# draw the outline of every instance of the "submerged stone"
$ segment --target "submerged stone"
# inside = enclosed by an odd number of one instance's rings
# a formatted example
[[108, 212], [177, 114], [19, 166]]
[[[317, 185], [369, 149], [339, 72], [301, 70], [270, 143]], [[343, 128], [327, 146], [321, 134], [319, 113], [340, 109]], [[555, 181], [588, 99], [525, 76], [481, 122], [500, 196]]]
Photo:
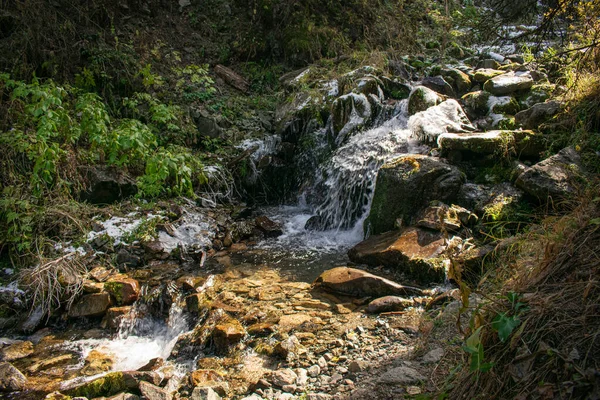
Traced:
[[445, 278], [445, 266], [442, 254], [446, 248], [445, 238], [441, 233], [415, 227], [411, 227], [401, 231], [393, 231], [380, 235], [372, 236], [354, 247], [347, 253], [353, 262], [376, 266], [382, 265], [386, 267], [396, 269], [420, 283], [443, 282]]
[[5, 361], [12, 361], [27, 357], [34, 353], [33, 343], [29, 341], [20, 341], [3, 348], [0, 352], [0, 360]]
[[324, 272], [315, 280], [314, 285], [325, 290], [340, 294], [358, 297], [378, 297], [388, 295], [418, 295], [422, 294], [422, 290], [412, 287], [404, 286], [392, 281], [369, 273], [365, 271], [353, 268], [343, 267], [337, 267]]

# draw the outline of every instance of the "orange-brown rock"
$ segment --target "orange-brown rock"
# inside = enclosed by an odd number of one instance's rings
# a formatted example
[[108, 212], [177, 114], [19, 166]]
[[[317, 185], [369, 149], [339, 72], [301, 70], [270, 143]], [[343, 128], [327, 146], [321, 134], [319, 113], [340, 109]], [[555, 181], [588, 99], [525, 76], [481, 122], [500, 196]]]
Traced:
[[127, 278], [117, 278], [107, 281], [104, 285], [105, 290], [109, 293], [118, 305], [129, 305], [134, 303], [138, 299], [140, 292], [140, 286], [137, 280], [131, 278]]

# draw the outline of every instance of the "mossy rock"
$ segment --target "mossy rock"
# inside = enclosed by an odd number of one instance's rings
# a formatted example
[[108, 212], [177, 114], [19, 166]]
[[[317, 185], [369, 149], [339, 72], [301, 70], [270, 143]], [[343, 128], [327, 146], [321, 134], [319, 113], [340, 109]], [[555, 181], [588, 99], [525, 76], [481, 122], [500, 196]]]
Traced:
[[86, 397], [90, 399], [105, 396], [111, 396], [130, 389], [133, 383], [137, 387], [137, 382], [129, 382], [129, 379], [121, 372], [113, 372], [83, 384], [73, 389], [66, 391], [67, 394], [74, 397], [81, 396]]
[[473, 133], [448, 133], [440, 135], [438, 139], [438, 144], [443, 154], [448, 154], [453, 151], [468, 152], [476, 154], [496, 154], [507, 158], [514, 155], [521, 157], [538, 157], [546, 148], [546, 138], [541, 134], [526, 130], [516, 131], [505, 131], [498, 130], [489, 132]]
[[489, 100], [492, 104], [490, 111], [499, 114], [503, 114], [514, 115], [520, 111], [520, 106], [518, 102], [513, 96], [495, 97], [491, 96]]
[[409, 97], [408, 108], [409, 115], [413, 115], [420, 111], [424, 111], [431, 107], [435, 106], [439, 104], [443, 101], [443, 97], [431, 89], [423, 86], [419, 86], [413, 90]]
[[479, 117], [487, 115], [489, 111], [488, 101], [492, 94], [484, 91], [476, 91], [465, 94], [462, 98], [467, 114], [471, 117]]
[[494, 78], [496, 76], [504, 74], [505, 72], [500, 70], [483, 68], [485, 69], [480, 69], [475, 72], [474, 76], [474, 80], [479, 83], [484, 83], [490, 79]]
[[441, 71], [443, 77], [451, 84], [458, 94], [466, 93], [471, 87], [472, 83], [470, 77], [465, 73], [455, 68], [449, 68]]
[[377, 175], [376, 188], [369, 216], [365, 225], [372, 234], [379, 234], [394, 229], [398, 218], [408, 221], [415, 216], [419, 210], [434, 200], [449, 202], [453, 201], [465, 179], [464, 175], [455, 167], [437, 158], [420, 155], [406, 155], [382, 166]]
[[404, 99], [408, 98], [411, 92], [411, 87], [407, 84], [396, 78], [390, 78], [385, 76], [380, 78], [384, 86], [383, 87], [384, 93], [387, 97], [398, 100]]

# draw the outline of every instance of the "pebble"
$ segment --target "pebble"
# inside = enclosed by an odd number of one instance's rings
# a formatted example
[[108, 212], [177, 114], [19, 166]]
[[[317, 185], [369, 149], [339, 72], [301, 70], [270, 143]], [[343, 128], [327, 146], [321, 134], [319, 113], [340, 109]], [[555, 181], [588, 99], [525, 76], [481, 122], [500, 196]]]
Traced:
[[318, 366], [322, 369], [322, 370], [327, 368], [327, 362], [324, 357], [320, 357], [317, 361]]
[[313, 377], [317, 377], [320, 373], [321, 371], [321, 367], [320, 369], [319, 365], [314, 365], [310, 367], [309, 367], [307, 371], [309, 376]]

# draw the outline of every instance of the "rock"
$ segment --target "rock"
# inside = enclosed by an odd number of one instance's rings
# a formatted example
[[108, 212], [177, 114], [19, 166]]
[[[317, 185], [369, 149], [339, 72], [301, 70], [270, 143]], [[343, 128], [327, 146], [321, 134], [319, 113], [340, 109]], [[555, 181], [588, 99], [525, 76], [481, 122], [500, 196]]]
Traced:
[[492, 59], [484, 59], [486, 60], [482, 60], [478, 65], [478, 68], [487, 69], [492, 69], [496, 70], [500, 68], [501, 64], [496, 60]]
[[186, 306], [187, 311], [191, 313], [197, 314], [198, 312], [210, 307], [211, 303], [207, 297], [206, 293], [202, 292], [200, 293], [195, 293], [190, 295], [185, 298]]
[[253, 395], [247, 396], [241, 399], [242, 400], [263, 400], [263, 398], [256, 394], [251, 394]]
[[490, 111], [490, 113], [494, 114], [513, 115], [519, 112], [520, 108], [519, 104], [515, 98], [510, 96], [504, 96], [498, 97], [494, 96], [490, 96], [488, 100], [488, 104]]
[[435, 200], [446, 202], [453, 202], [465, 179], [464, 175], [455, 167], [439, 159], [421, 155], [404, 155], [382, 166], [378, 172], [375, 192], [366, 225], [372, 234], [378, 234], [395, 229], [395, 221], [399, 218], [408, 221], [425, 205]]
[[5, 361], [12, 361], [27, 357], [34, 353], [33, 343], [29, 341], [20, 341], [3, 348], [0, 351], [0, 360]]
[[223, 130], [218, 124], [213, 116], [211, 116], [209, 112], [203, 109], [199, 108], [194, 108], [190, 110], [190, 114], [196, 126], [198, 133], [201, 137], [206, 137], [214, 139], [221, 138], [223, 135]]
[[362, 372], [365, 368], [365, 363], [362, 361], [358, 361], [354, 360], [349, 363], [348, 370], [353, 373], [355, 373]]
[[193, 371], [190, 375], [190, 382], [192, 386], [197, 387], [207, 387], [214, 384], [218, 382], [223, 382], [223, 377], [217, 371], [209, 369], [200, 369]]
[[278, 322], [279, 330], [282, 332], [289, 332], [289, 331], [297, 328], [303, 324], [311, 321], [312, 319], [311, 315], [300, 313], [296, 313], [294, 314], [282, 315]]
[[142, 395], [145, 400], [170, 400], [174, 397], [169, 393], [166, 390], [147, 382], [142, 381], [139, 385], [139, 389]]
[[82, 174], [85, 178], [86, 182], [86, 189], [79, 194], [81, 200], [94, 204], [110, 204], [135, 195], [138, 189], [135, 180], [117, 168], [98, 166], [91, 166], [89, 167], [83, 167]]
[[213, 331], [212, 336], [217, 353], [225, 353], [228, 351], [229, 347], [241, 341], [246, 334], [246, 331], [239, 321], [234, 319], [230, 319], [225, 322], [218, 324]]
[[470, 226], [477, 222], [478, 217], [464, 208], [459, 206], [453, 205], [449, 207], [445, 204], [437, 202], [438, 204], [429, 206], [418, 214], [415, 220], [415, 225], [421, 227], [440, 231], [444, 230], [455, 231], [459, 229], [463, 226]]
[[260, 337], [268, 336], [276, 331], [275, 330], [274, 324], [270, 323], [257, 323], [248, 327], [247, 331], [249, 335]]
[[539, 103], [534, 105], [530, 108], [517, 113], [515, 116], [515, 121], [526, 129], [537, 129], [540, 125], [548, 120], [559, 112], [561, 105], [558, 101], [551, 101], [544, 103]]
[[455, 68], [442, 69], [442, 73], [446, 80], [451, 83], [457, 94], [463, 94], [467, 92], [471, 87], [472, 83], [470, 77], [465, 73]]
[[455, 97], [455, 93], [451, 85], [441, 76], [437, 76], [433, 77], [426, 77], [421, 81], [421, 85], [428, 88], [433, 90], [438, 93], [451, 97]]
[[114, 330], [118, 329], [121, 325], [123, 320], [131, 320], [135, 317], [131, 314], [132, 306], [124, 306], [122, 307], [117, 307], [109, 308], [106, 313], [104, 320], [105, 326], [109, 328]]
[[356, 132], [366, 127], [372, 120], [374, 113], [373, 107], [369, 101], [368, 97], [363, 94], [350, 93], [340, 97], [333, 102], [331, 108], [331, 133], [336, 146], [342, 145], [346, 139]]
[[326, 271], [319, 276], [314, 282], [314, 286], [336, 293], [358, 297], [378, 297], [388, 295], [420, 295], [422, 290], [415, 288], [401, 285], [389, 280], [358, 269], [343, 267], [338, 267]]
[[410, 117], [408, 124], [409, 128], [412, 132], [413, 136], [423, 143], [435, 143], [439, 135], [449, 132], [469, 132], [475, 130], [459, 103], [455, 100], [451, 99], [443, 102], [436, 106], [428, 108], [426, 111], [421, 111]]
[[313, 365], [307, 369], [307, 372], [310, 377], [316, 377], [320, 374], [321, 370], [319, 366], [315, 364], [316, 365]]
[[89, 276], [98, 282], [104, 282], [110, 277], [113, 272], [114, 271], [109, 270], [104, 267], [100, 266], [98, 266], [94, 268], [89, 272]]
[[[353, 247], [348, 253], [349, 257], [353, 262], [376, 266], [382, 265], [389, 268], [397, 269], [408, 277], [424, 284], [432, 282], [444, 282], [445, 276], [445, 263], [442, 254], [446, 248], [446, 242], [443, 235], [439, 232], [431, 231], [416, 227], [410, 227], [401, 231], [394, 231], [371, 237]], [[389, 295], [400, 293], [373, 293], [377, 296]]]
[[330, 395], [325, 393], [308, 393], [306, 397], [307, 400], [329, 400], [333, 398], [334, 397]]
[[303, 349], [298, 339], [295, 335], [291, 335], [290, 337], [277, 343], [273, 349], [273, 354], [278, 355], [285, 359], [292, 358], [296, 355], [297, 356], [302, 349]]
[[411, 92], [411, 87], [406, 83], [401, 81], [396, 78], [391, 78], [384, 76], [380, 78], [383, 85], [384, 94], [388, 97], [394, 99], [399, 100], [408, 98]]
[[163, 358], [159, 357], [155, 357], [150, 360], [143, 366], [137, 369], [137, 371], [154, 371], [158, 369], [163, 366], [165, 362]]
[[11, 364], [7, 362], [0, 362], [0, 392], [9, 392], [20, 391], [24, 389], [24, 386], [28, 379], [16, 368]]
[[278, 223], [271, 220], [265, 216], [260, 216], [255, 219], [256, 227], [264, 233], [266, 237], [277, 237], [283, 234], [282, 226]]
[[271, 374], [270, 381], [274, 385], [278, 387], [282, 387], [286, 385], [290, 385], [295, 384], [297, 378], [297, 374], [290, 368], [280, 369], [275, 371]]
[[107, 400], [140, 400], [139, 396], [133, 394], [127, 393], [121, 393], [106, 399]]
[[307, 385], [309, 379], [308, 376], [308, 370], [303, 368], [298, 368], [294, 370], [297, 375], [296, 383], [299, 388], [302, 388]]
[[379, 383], [396, 385], [400, 384], [405, 385], [417, 383], [425, 380], [426, 378], [414, 369], [404, 366], [399, 367], [386, 371], [378, 380]]
[[413, 115], [419, 112], [424, 111], [431, 107], [435, 106], [443, 102], [443, 98], [439, 94], [432, 90], [424, 86], [417, 86], [411, 93], [409, 97], [408, 105], [408, 109], [409, 115]]
[[68, 313], [68, 316], [73, 318], [78, 317], [90, 317], [103, 315], [110, 306], [110, 295], [107, 293], [99, 293], [97, 294], [93, 294], [85, 295], [71, 307]]
[[488, 102], [491, 95], [490, 93], [483, 91], [478, 91], [474, 92], [468, 93], [461, 98], [465, 106], [465, 110], [468, 116], [472, 118], [476, 118], [481, 117], [487, 115], [490, 109]]
[[505, 71], [498, 70], [494, 69], [489, 69], [483, 68], [485, 69], [480, 69], [476, 71], [473, 77], [474, 80], [479, 83], [484, 83], [488, 81], [488, 80], [505, 73]]
[[89, 376], [96, 375], [101, 373], [110, 371], [112, 368], [113, 360], [111, 356], [100, 352], [96, 350], [92, 350], [85, 359], [85, 363], [83, 368], [81, 372], [84, 375]]
[[208, 387], [195, 387], [192, 393], [191, 400], [220, 400], [221, 398], [212, 388]]
[[437, 363], [441, 360], [444, 355], [444, 349], [440, 347], [431, 350], [422, 357], [422, 362], [427, 364], [430, 363]]
[[33, 364], [27, 368], [27, 373], [34, 374], [41, 371], [63, 364], [65, 364], [72, 360], [73, 358], [72, 354], [66, 354], [58, 356], [44, 359]]
[[536, 164], [524, 172], [517, 178], [516, 185], [525, 192], [544, 201], [549, 197], [555, 200], [565, 198], [577, 192], [578, 184], [582, 183], [586, 174], [581, 164], [581, 160], [579, 155], [573, 148], [569, 147], [562, 150], [557, 154], [550, 157]]
[[231, 69], [219, 64], [214, 67], [215, 74], [225, 81], [229, 85], [239, 90], [244, 93], [248, 92], [250, 87], [249, 83], [242, 77]]
[[129, 305], [134, 303], [138, 299], [140, 291], [140, 286], [137, 280], [129, 278], [119, 278], [115, 279], [111, 279], [104, 284], [105, 291], [109, 293], [115, 301], [117, 305]]
[[385, 312], [397, 311], [401, 311], [405, 309], [414, 305], [414, 302], [410, 299], [394, 296], [386, 296], [374, 300], [370, 302], [367, 308], [367, 312], [374, 314], [377, 314]]
[[463, 153], [463, 157], [469, 153], [478, 154], [495, 154], [507, 158], [514, 155], [518, 157], [539, 157], [540, 153], [546, 150], [546, 138], [542, 135], [529, 130], [519, 131], [497, 130], [493, 131], [474, 133], [447, 133], [439, 136], [437, 142], [443, 155], [447, 155], [452, 152], [459, 152]]
[[488, 80], [484, 85], [483, 89], [497, 96], [501, 96], [529, 89], [533, 86], [533, 79], [528, 75], [516, 75], [513, 73], [505, 73], [507, 74], [500, 75]]
[[111, 396], [123, 391], [138, 391], [141, 380], [157, 385], [160, 383], [161, 379], [159, 375], [153, 372], [122, 371], [120, 372], [112, 372], [92, 380], [83, 382], [79, 381], [67, 381], [62, 383], [60, 387], [61, 392], [71, 396], [81, 396], [89, 398], [93, 398], [105, 396]]

